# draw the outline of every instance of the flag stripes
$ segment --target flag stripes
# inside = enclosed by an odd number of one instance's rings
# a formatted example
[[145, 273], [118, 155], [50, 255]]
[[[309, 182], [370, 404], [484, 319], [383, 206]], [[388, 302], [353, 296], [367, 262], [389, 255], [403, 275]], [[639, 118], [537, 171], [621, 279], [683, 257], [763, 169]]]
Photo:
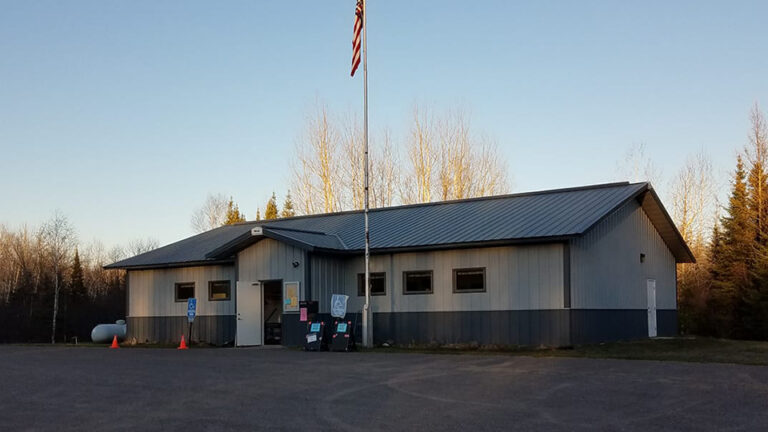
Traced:
[[354, 29], [353, 46], [353, 53], [351, 75], [353, 77], [361, 61], [361, 37], [363, 22], [363, 15], [364, 11], [363, 0], [358, 0], [355, 11]]

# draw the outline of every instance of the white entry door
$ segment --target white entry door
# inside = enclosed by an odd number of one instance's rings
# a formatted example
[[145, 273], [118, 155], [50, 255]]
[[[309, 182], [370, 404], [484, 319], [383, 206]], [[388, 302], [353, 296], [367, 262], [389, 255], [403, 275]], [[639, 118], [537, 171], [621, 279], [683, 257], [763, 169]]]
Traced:
[[653, 279], [647, 279], [647, 294], [648, 298], [647, 303], [648, 325], [648, 333], [649, 337], [657, 337], [657, 324], [656, 301], [656, 281]]
[[237, 281], [236, 303], [237, 310], [236, 319], [236, 346], [247, 346], [262, 345], [262, 337], [263, 333], [262, 324], [262, 285], [258, 282], [243, 282]]

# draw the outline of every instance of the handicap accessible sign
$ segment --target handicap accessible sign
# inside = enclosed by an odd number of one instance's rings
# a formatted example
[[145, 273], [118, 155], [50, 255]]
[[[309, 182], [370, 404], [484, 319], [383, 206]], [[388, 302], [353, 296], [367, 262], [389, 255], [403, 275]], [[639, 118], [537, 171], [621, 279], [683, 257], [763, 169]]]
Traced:
[[194, 321], [196, 314], [196, 298], [188, 298], [187, 312], [188, 322], [191, 323]]
[[331, 314], [333, 317], [344, 318], [346, 312], [348, 296], [340, 294], [333, 294], [331, 301]]

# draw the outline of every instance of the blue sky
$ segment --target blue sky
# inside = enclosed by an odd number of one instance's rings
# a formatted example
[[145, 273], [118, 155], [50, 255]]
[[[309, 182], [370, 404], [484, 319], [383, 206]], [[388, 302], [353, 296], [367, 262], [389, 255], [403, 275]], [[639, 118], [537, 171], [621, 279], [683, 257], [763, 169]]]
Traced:
[[[336, 112], [354, 112], [362, 108], [362, 81], [349, 78], [354, 0], [272, 2], [124, 1], [2, 1], [0, 17], [0, 222], [13, 227], [40, 224], [58, 208], [71, 218], [83, 243], [98, 238], [110, 246], [140, 237], [156, 237], [163, 245], [189, 235], [191, 214], [209, 192], [232, 195], [251, 219], [275, 189], [280, 196], [288, 188], [290, 159], [308, 113], [319, 99]], [[469, 108], [474, 126], [498, 141], [510, 166], [514, 192], [617, 180], [616, 166], [630, 146], [642, 143], [666, 178], [672, 177], [688, 155], [703, 150], [711, 155], [724, 182], [738, 150], [745, 144], [750, 106], [757, 101], [768, 109], [767, 2], [619, 2], [368, 1], [370, 123], [373, 131], [388, 127], [397, 141], [404, 137], [413, 105], [417, 103], [439, 108], [461, 105]]]

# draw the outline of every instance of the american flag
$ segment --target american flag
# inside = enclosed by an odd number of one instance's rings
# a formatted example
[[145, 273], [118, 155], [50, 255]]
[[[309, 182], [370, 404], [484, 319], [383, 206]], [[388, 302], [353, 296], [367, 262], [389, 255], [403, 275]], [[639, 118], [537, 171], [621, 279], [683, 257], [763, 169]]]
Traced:
[[355, 11], [354, 30], [353, 45], [353, 53], [351, 75], [353, 77], [361, 61], [361, 32], [363, 24], [363, 15], [364, 11], [363, 0], [357, 0], [357, 3]]

